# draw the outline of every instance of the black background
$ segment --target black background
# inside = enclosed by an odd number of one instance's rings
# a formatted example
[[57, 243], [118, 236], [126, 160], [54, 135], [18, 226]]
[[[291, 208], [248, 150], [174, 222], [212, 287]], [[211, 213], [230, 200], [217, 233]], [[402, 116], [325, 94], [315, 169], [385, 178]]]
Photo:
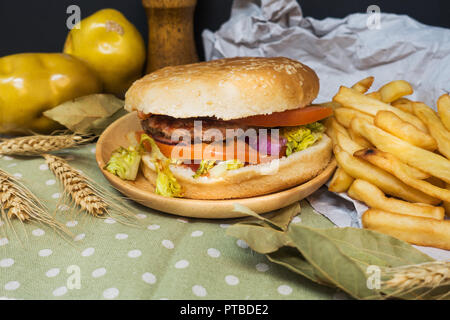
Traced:
[[[141, 4], [141, 0], [0, 0], [0, 56], [22, 52], [54, 52], [61, 51], [67, 34], [66, 21], [68, 17], [66, 10], [69, 5], [75, 4], [81, 7], [82, 19], [102, 8], [115, 8], [121, 11], [141, 32], [146, 39], [147, 35], [147, 26], [145, 13]], [[357, 12], [366, 12], [368, 5], [377, 4], [383, 12], [406, 14], [425, 24], [450, 28], [450, 0], [444, 0], [339, 0], [299, 0], [305, 16], [310, 16], [320, 20], [326, 17], [344, 17], [349, 14]], [[198, 0], [194, 18], [196, 42], [200, 57], [203, 58], [203, 47], [201, 41], [201, 33], [203, 29], [217, 30], [223, 22], [229, 19], [232, 0]]]

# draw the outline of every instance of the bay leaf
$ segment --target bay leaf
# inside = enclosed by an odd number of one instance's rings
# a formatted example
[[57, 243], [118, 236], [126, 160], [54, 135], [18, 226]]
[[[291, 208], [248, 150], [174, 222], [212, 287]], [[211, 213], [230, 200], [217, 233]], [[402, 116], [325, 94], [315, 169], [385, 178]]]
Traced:
[[288, 233], [295, 245], [304, 257], [326, 280], [351, 296], [358, 299], [365, 298], [379, 298], [380, 296], [378, 292], [368, 288], [365, 269], [361, 264], [345, 254], [333, 240], [326, 236], [326, 233], [320, 232], [327, 229], [317, 229], [299, 225], [295, 225], [290, 228]]
[[[285, 231], [293, 217], [297, 215], [301, 210], [299, 202], [296, 202], [288, 206], [275, 211], [266, 216], [266, 217], [258, 214], [250, 209], [238, 203], [234, 203], [234, 212], [238, 212], [247, 215], [251, 217], [256, 218], [256, 220], [252, 219], [248, 219], [239, 223], [256, 223], [262, 226], [267, 226], [275, 229], [281, 231]], [[259, 223], [256, 221], [260, 221]]]
[[285, 267], [294, 272], [299, 274], [316, 283], [328, 286], [334, 287], [334, 284], [327, 280], [323, 274], [322, 274], [307, 261], [296, 248], [290, 247], [281, 247], [276, 251], [265, 255], [269, 261], [280, 265]]
[[254, 224], [248, 223], [238, 223], [227, 228], [226, 234], [237, 238], [245, 241], [249, 246], [253, 250], [259, 253], [264, 254], [268, 253], [273, 252], [284, 246], [290, 245], [291, 242], [289, 238], [287, 237], [285, 232], [279, 231], [272, 228]]
[[112, 122], [126, 113], [124, 109], [124, 101], [111, 94], [92, 94], [67, 101], [51, 109], [44, 112], [45, 116], [61, 124], [70, 130], [77, 133], [84, 134], [92, 133], [99, 134]]
[[380, 293], [367, 288], [367, 267], [372, 264], [381, 267], [392, 267], [434, 261], [433, 259], [405, 242], [384, 234], [365, 229], [353, 228], [333, 228], [321, 229], [295, 225], [290, 228], [288, 234], [306, 260], [322, 273], [339, 288], [356, 298], [373, 298]]

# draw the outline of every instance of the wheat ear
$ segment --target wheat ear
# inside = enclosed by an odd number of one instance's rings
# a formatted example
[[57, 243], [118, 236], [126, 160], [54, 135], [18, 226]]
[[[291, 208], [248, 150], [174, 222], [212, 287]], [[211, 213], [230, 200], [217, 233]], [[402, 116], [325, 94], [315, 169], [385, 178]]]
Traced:
[[35, 156], [40, 154], [77, 146], [91, 141], [95, 137], [86, 137], [74, 134], [68, 135], [37, 135], [5, 139], [0, 139], [0, 154], [7, 155]]
[[50, 154], [41, 155], [45, 158], [46, 162], [50, 169], [60, 181], [62, 183], [65, 193], [70, 195], [75, 204], [81, 207], [82, 209], [95, 216], [101, 216], [107, 213], [108, 209], [108, 205], [101, 195], [98, 194], [91, 184], [87, 177], [86, 177], [78, 171], [70, 166], [64, 159]]
[[45, 207], [32, 192], [16, 179], [6, 172], [0, 169], [0, 202], [2, 218], [9, 222], [13, 218], [17, 218], [22, 222], [30, 220], [43, 223], [60, 231], [67, 232], [63, 226], [55, 220], [52, 216], [48, 214]]
[[[450, 285], [450, 262], [441, 261], [392, 268], [387, 268], [382, 272], [385, 279], [382, 283], [382, 287], [385, 289], [393, 289], [400, 293], [412, 292], [418, 289], [431, 289]], [[450, 294], [449, 292], [439, 298], [444, 298]]]

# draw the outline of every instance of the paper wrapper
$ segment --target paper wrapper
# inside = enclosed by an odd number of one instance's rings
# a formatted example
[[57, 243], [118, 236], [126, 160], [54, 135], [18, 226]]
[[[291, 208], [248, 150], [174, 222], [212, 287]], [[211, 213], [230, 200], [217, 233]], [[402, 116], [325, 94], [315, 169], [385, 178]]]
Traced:
[[[206, 60], [238, 56], [284, 56], [301, 61], [314, 69], [320, 78], [321, 89], [316, 102], [330, 101], [341, 85], [349, 86], [368, 76], [375, 76], [374, 89], [391, 80], [402, 79], [409, 81], [415, 90], [410, 99], [423, 101], [436, 110], [436, 101], [439, 96], [450, 91], [450, 30], [424, 25], [407, 16], [384, 13], [380, 13], [379, 23], [374, 26], [374, 15], [360, 13], [352, 14], [343, 19], [329, 18], [321, 20], [303, 16], [301, 9], [295, 0], [234, 0], [230, 19], [215, 33], [205, 29], [203, 36]], [[315, 210], [328, 217], [332, 222], [341, 227], [349, 226], [361, 227], [361, 215], [367, 208], [364, 204], [352, 200], [345, 194], [333, 194], [323, 187], [308, 198]], [[438, 260], [450, 260], [450, 251], [422, 247], [418, 248]]]

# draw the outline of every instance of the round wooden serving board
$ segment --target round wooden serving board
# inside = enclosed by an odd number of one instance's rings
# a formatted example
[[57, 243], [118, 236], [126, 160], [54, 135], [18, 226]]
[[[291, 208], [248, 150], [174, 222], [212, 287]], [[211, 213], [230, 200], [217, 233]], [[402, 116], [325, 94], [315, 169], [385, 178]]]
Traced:
[[112, 151], [121, 146], [126, 147], [129, 145], [126, 136], [129, 132], [142, 130], [136, 113], [133, 112], [115, 121], [104, 131], [97, 142], [96, 151], [96, 158], [99, 168], [112, 185], [126, 196], [143, 205], [164, 212], [189, 217], [215, 219], [243, 217], [240, 213], [233, 212], [234, 203], [238, 203], [247, 207], [259, 214], [269, 212], [287, 206], [308, 196], [318, 189], [321, 186], [326, 183], [333, 173], [336, 167], [336, 162], [334, 158], [323, 172], [313, 179], [301, 185], [279, 192], [266, 195], [249, 198], [220, 200], [202, 200], [182, 198], [170, 198], [161, 196], [154, 193], [154, 187], [139, 173], [135, 181], [125, 181], [103, 169], [110, 157]]

